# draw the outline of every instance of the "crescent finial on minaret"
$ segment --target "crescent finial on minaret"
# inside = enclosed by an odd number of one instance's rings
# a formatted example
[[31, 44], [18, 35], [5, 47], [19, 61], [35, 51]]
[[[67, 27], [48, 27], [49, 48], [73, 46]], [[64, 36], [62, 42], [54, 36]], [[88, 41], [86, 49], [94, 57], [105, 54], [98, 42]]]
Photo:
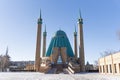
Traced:
[[45, 25], [45, 33], [46, 31], [46, 23]]
[[42, 19], [41, 16], [41, 8], [40, 11], [40, 19]]
[[42, 19], [41, 12], [41, 8], [40, 10], [40, 16], [38, 20], [38, 24], [42, 24]]
[[78, 22], [82, 24], [83, 24], [83, 20], [81, 14], [81, 10], [79, 8], [79, 17]]
[[82, 19], [81, 12], [80, 8], [79, 11], [79, 19]]

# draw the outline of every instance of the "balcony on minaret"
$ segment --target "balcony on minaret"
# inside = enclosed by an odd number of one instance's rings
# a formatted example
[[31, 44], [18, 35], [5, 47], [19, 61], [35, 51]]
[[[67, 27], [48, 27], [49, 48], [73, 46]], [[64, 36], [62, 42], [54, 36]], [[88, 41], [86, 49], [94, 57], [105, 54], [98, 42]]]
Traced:
[[39, 18], [38, 20], [38, 24], [42, 24], [42, 18]]
[[78, 19], [78, 23], [83, 24], [83, 20], [84, 19], [80, 18]]
[[47, 36], [47, 32], [43, 32], [43, 36]]
[[77, 36], [77, 32], [74, 32], [74, 36]]

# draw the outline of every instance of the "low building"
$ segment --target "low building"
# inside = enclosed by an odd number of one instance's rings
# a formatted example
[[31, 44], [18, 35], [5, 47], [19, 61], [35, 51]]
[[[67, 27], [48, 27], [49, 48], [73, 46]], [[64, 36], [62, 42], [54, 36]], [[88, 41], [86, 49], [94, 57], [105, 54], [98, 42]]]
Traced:
[[87, 73], [88, 72], [89, 72], [93, 70], [93, 65], [91, 63], [90, 65], [88, 61], [85, 67]]
[[34, 65], [34, 61], [11, 61], [10, 64], [9, 68], [11, 72], [12, 71], [26, 71], [26, 66], [28, 66], [28, 64], [30, 68], [31, 66], [29, 65]]
[[118, 52], [114, 54], [111, 54], [107, 56], [100, 58], [98, 62], [99, 62], [99, 73], [110, 74], [119, 74], [120, 76], [120, 52]]
[[35, 71], [35, 69], [34, 64], [27, 64], [25, 68], [26, 71]]
[[98, 72], [98, 65], [89, 64], [89, 62], [87, 62], [87, 65], [86, 63], [85, 68], [86, 72]]

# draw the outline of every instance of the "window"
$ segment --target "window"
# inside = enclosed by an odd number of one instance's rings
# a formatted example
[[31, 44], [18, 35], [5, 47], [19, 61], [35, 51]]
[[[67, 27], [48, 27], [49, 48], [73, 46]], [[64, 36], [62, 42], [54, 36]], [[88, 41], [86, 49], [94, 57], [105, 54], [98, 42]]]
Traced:
[[62, 64], [62, 59], [60, 54], [59, 54], [57, 62], [58, 64]]
[[104, 65], [103, 66], [103, 74], [105, 72]]
[[106, 65], [106, 68], [108, 74], [108, 65]]
[[116, 74], [117, 72], [116, 63], [115, 65], [114, 63], [114, 70]]
[[58, 51], [58, 57], [57, 64], [62, 64], [62, 60], [61, 53], [61, 48], [59, 48]]
[[110, 73], [112, 73], [112, 68], [110, 63], [109, 67], [110, 65]]
[[120, 72], [120, 62], [119, 64], [119, 74]]
[[102, 72], [101, 65], [100, 67], [100, 72]]

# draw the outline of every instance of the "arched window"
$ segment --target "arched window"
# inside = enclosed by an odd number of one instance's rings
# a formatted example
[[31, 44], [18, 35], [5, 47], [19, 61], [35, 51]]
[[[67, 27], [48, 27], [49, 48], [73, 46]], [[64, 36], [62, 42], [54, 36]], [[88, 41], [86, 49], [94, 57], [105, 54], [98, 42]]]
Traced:
[[62, 58], [60, 54], [59, 54], [57, 62], [57, 64], [62, 64]]

